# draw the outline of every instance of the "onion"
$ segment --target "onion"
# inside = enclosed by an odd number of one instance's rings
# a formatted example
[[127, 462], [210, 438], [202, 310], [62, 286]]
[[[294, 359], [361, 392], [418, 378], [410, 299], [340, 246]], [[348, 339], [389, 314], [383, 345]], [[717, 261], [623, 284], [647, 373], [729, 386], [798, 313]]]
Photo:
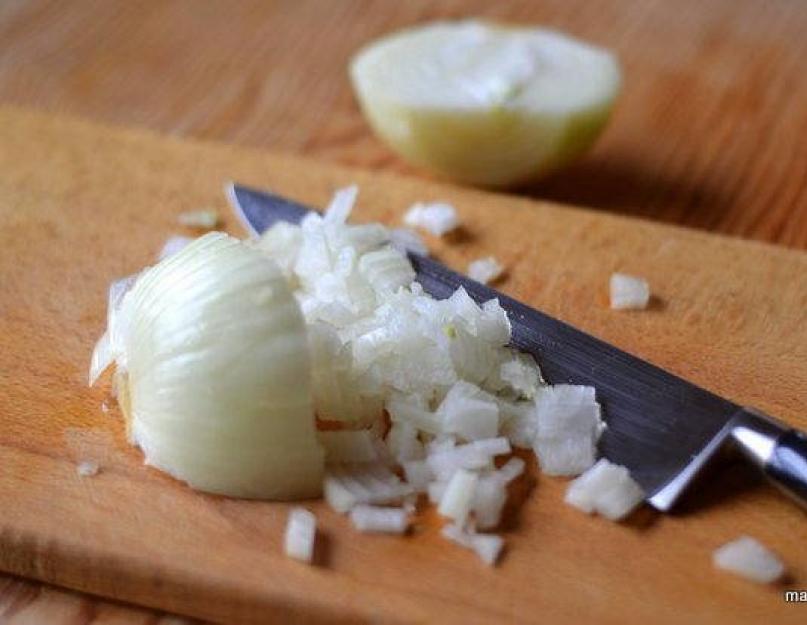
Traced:
[[399, 502], [405, 497], [413, 492], [412, 487], [404, 483], [384, 465], [376, 463], [360, 465], [329, 467], [325, 477], [324, 486], [325, 499], [334, 510], [344, 514], [357, 505], [362, 504], [386, 504]]
[[782, 577], [785, 571], [785, 566], [777, 556], [758, 541], [749, 536], [742, 536], [736, 540], [726, 544], [715, 550], [713, 554], [713, 562], [716, 567], [734, 573], [752, 581], [763, 583], [773, 583]]
[[216, 210], [208, 209], [201, 209], [203, 210], [189, 211], [179, 214], [178, 219], [179, 223], [186, 226], [206, 230], [212, 230], [219, 224], [219, 216]]
[[284, 540], [284, 550], [287, 556], [308, 563], [313, 561], [315, 543], [316, 539], [316, 518], [313, 513], [303, 508], [292, 508], [289, 513]]
[[369, 431], [365, 430], [353, 431], [347, 430], [345, 431], [323, 431], [318, 433], [318, 439], [324, 449], [326, 462], [330, 464], [375, 462], [379, 460], [379, 455], [375, 447], [373, 438]]
[[354, 527], [360, 531], [365, 532], [400, 534], [405, 533], [408, 526], [407, 512], [402, 508], [379, 507], [364, 505], [357, 505], [350, 512], [350, 518]]
[[100, 471], [100, 467], [97, 461], [91, 460], [84, 460], [79, 463], [76, 468], [77, 474], [82, 477], [91, 477], [97, 475]]
[[[305, 330], [298, 306], [275, 263], [238, 241], [221, 233], [209, 233], [141, 275], [122, 301], [121, 314], [126, 320], [123, 330], [123, 402], [131, 441], [142, 448], [147, 462], [201, 490], [241, 497], [283, 499], [315, 496], [322, 490], [323, 454], [316, 440], [310, 389], [310, 372]], [[117, 326], [114, 319], [108, 332], [114, 336]]]
[[614, 273], [610, 279], [610, 304], [612, 309], [643, 309], [647, 307], [650, 297], [650, 290], [647, 281], [641, 278], [619, 273]]
[[390, 231], [390, 242], [392, 246], [400, 252], [404, 254], [410, 252], [420, 256], [428, 256], [428, 249], [419, 235], [414, 231], [408, 228], [397, 228]]
[[410, 207], [404, 216], [404, 222], [407, 226], [414, 227], [419, 227], [436, 236], [441, 236], [457, 228], [460, 224], [455, 208], [450, 204], [443, 202], [434, 202], [432, 203], [417, 203]]
[[631, 477], [627, 468], [612, 463], [603, 457], [592, 467], [572, 482], [568, 487], [565, 499], [567, 503], [589, 513], [596, 512], [609, 519], [615, 521], [624, 518], [640, 504], [645, 495], [643, 490]]
[[594, 464], [596, 455], [596, 443], [604, 426], [600, 417], [600, 408], [595, 399], [595, 392], [592, 387], [568, 385], [556, 385], [546, 389], [540, 394], [537, 404], [537, 431], [534, 443], [534, 450], [540, 461], [542, 471], [551, 475], [578, 475]]
[[469, 263], [467, 270], [468, 276], [472, 279], [483, 284], [488, 284], [498, 279], [502, 276], [504, 269], [498, 261], [492, 256], [482, 257]]
[[450, 524], [443, 527], [441, 531], [442, 535], [449, 540], [474, 551], [484, 562], [490, 566], [494, 565], [498, 559], [504, 544], [503, 539], [499, 536], [491, 534], [479, 534], [472, 530], [463, 530], [462, 527], [456, 524]]
[[453, 475], [447, 485], [438, 506], [438, 513], [453, 520], [460, 526], [464, 524], [472, 506], [479, 477], [477, 474], [460, 468]]
[[474, 385], [463, 381], [458, 381], [451, 388], [438, 409], [438, 415], [442, 421], [444, 432], [456, 434], [466, 440], [473, 440], [493, 438], [498, 433], [499, 423], [499, 410], [495, 399]]

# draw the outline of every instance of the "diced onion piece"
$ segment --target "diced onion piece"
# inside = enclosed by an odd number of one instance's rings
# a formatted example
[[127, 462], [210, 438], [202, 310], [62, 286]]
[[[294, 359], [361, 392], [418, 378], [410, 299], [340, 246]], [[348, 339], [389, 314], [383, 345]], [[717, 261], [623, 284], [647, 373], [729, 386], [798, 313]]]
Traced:
[[421, 256], [428, 256], [428, 249], [422, 239], [415, 231], [408, 228], [397, 228], [390, 231], [390, 242], [393, 247], [402, 253], [412, 253]]
[[480, 476], [474, 494], [472, 505], [472, 510], [477, 527], [481, 529], [490, 529], [495, 527], [500, 523], [501, 513], [507, 498], [506, 482], [496, 471], [488, 474]]
[[430, 450], [426, 460], [430, 469], [439, 479], [448, 480], [457, 470], [462, 469], [474, 470], [492, 467], [492, 460], [494, 456], [510, 453], [511, 448], [507, 439], [502, 437], [476, 441], [463, 445], [441, 449]]
[[532, 401], [525, 401], [513, 402], [496, 398], [499, 405], [502, 422], [501, 430], [515, 448], [532, 449], [537, 432], [538, 424], [536, 409], [536, 404]]
[[731, 572], [750, 580], [760, 583], [773, 583], [782, 577], [785, 571], [785, 567], [781, 560], [772, 552], [758, 541], [750, 536], [741, 536], [741, 537], [716, 549], [713, 554], [713, 562], [715, 567]]
[[255, 247], [275, 261], [288, 279], [291, 278], [293, 269], [302, 244], [302, 232], [300, 227], [283, 221], [279, 221], [265, 231], [255, 243]]
[[556, 385], [543, 390], [537, 401], [538, 426], [534, 446], [535, 452], [539, 459], [542, 471], [551, 475], [578, 475], [594, 464], [596, 453], [596, 444], [603, 427], [600, 417], [600, 407], [595, 398], [595, 392], [592, 387], [569, 385]]
[[421, 407], [415, 398], [397, 395], [389, 399], [386, 404], [386, 408], [392, 421], [409, 424], [421, 431], [433, 434], [439, 434], [442, 430], [442, 426], [440, 420], [437, 416]]
[[326, 462], [330, 464], [339, 463], [365, 463], [378, 461], [378, 455], [373, 438], [369, 431], [364, 430], [352, 431], [320, 431], [317, 435], [320, 443], [324, 449]]
[[429, 485], [434, 478], [434, 476], [429, 466], [425, 460], [416, 460], [403, 463], [404, 474], [407, 482], [416, 492], [427, 492]]
[[463, 526], [472, 507], [479, 475], [459, 468], [452, 476], [440, 501], [438, 508], [438, 513], [454, 520], [459, 526]]
[[361, 504], [385, 504], [398, 503], [406, 496], [413, 492], [412, 486], [404, 483], [384, 465], [378, 464], [364, 464], [351, 466], [331, 466], [326, 473], [324, 484], [324, 491], [325, 499], [334, 510], [341, 513], [345, 513], [355, 506]]
[[500, 378], [522, 398], [531, 399], [535, 397], [540, 385], [540, 373], [537, 365], [534, 359], [531, 355], [523, 353], [515, 353], [511, 359], [504, 361], [500, 368]]
[[285, 532], [284, 549], [286, 555], [301, 562], [312, 563], [316, 538], [316, 518], [313, 513], [303, 508], [295, 507], [290, 510]]
[[627, 468], [610, 462], [602, 457], [596, 464], [569, 484], [565, 497], [565, 501], [589, 514], [595, 512], [613, 521], [620, 520], [632, 512], [642, 501], [645, 495], [643, 490], [631, 477]]
[[499, 422], [499, 413], [498, 406], [494, 399], [476, 386], [464, 381], [458, 381], [451, 388], [438, 409], [438, 414], [442, 419], [444, 431], [454, 433], [467, 440], [494, 438], [498, 432]]
[[323, 455], [316, 438], [310, 388], [310, 370], [305, 329], [299, 308], [277, 265], [247, 245], [222, 233], [210, 233], [194, 241], [180, 252], [144, 272], [123, 299], [121, 314], [126, 318], [124, 334], [126, 361], [122, 404], [133, 442], [143, 450], [146, 462], [204, 491], [247, 498], [287, 499], [317, 496], [322, 489]]
[[524, 473], [526, 465], [525, 461], [518, 457], [512, 457], [503, 466], [498, 469], [498, 475], [503, 479], [506, 484], [514, 480]]
[[178, 214], [178, 222], [183, 225], [204, 230], [212, 230], [219, 224], [219, 216], [216, 210], [210, 209], [203, 209], [201, 210], [189, 211]]
[[367, 506], [369, 505], [358, 505], [350, 510], [350, 519], [355, 528], [363, 532], [402, 534], [406, 532], [408, 525], [408, 516], [406, 511], [402, 508]]
[[438, 505], [442, 499], [447, 487], [447, 482], [438, 480], [429, 483], [427, 489], [428, 500], [433, 504]]
[[339, 190], [334, 194], [324, 213], [324, 222], [327, 224], [345, 224], [353, 208], [358, 192], [358, 188], [355, 184]]
[[643, 309], [647, 307], [650, 297], [650, 290], [647, 281], [642, 278], [620, 273], [614, 273], [610, 278], [610, 304], [612, 309]]
[[425, 451], [423, 446], [418, 437], [418, 431], [416, 427], [409, 423], [397, 421], [392, 424], [387, 436], [387, 444], [392, 455], [400, 464], [408, 461], [422, 459], [425, 455]]
[[487, 256], [470, 262], [467, 269], [467, 275], [472, 279], [483, 284], [488, 284], [495, 281], [502, 276], [504, 269], [500, 263], [492, 256]]
[[97, 461], [91, 460], [84, 460], [79, 463], [76, 468], [77, 474], [82, 477], [89, 477], [97, 475], [100, 471], [100, 467]]
[[450, 524], [443, 527], [441, 532], [444, 537], [466, 548], [473, 550], [480, 558], [484, 562], [490, 566], [494, 565], [498, 559], [504, 545], [504, 541], [500, 536], [493, 534], [479, 534], [473, 531], [466, 531], [456, 524]]
[[396, 292], [400, 287], [407, 286], [415, 279], [415, 273], [410, 262], [398, 251], [390, 247], [385, 247], [364, 254], [359, 261], [359, 271], [369, 283], [377, 293]]
[[408, 226], [421, 228], [436, 236], [441, 236], [455, 229], [459, 226], [459, 220], [456, 210], [452, 205], [445, 202], [432, 202], [430, 203], [417, 203], [410, 207], [404, 216], [404, 223]]
[[172, 236], [167, 239], [158, 255], [158, 260], [163, 260], [176, 254], [193, 241], [194, 239], [190, 237], [180, 236]]

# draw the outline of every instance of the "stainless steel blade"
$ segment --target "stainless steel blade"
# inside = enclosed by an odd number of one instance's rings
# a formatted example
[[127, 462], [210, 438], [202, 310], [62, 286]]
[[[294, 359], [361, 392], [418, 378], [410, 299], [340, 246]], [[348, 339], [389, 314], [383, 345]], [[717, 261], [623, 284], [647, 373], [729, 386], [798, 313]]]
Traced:
[[[731, 428], [726, 425], [736, 414], [746, 414], [735, 404], [501, 293], [450, 270], [432, 259], [410, 254], [418, 279], [427, 292], [437, 298], [446, 298], [462, 285], [478, 303], [497, 297], [512, 322], [514, 346], [533, 355], [550, 383], [586, 384], [595, 387], [598, 401], [602, 404], [608, 425], [599, 445], [600, 453], [613, 462], [627, 466], [646, 492], [649, 503], [662, 510], [668, 510], [694, 476], [727, 439]], [[259, 234], [278, 221], [298, 222], [311, 209], [286, 198], [236, 185], [227, 187], [227, 194], [242, 222], [252, 234]]]

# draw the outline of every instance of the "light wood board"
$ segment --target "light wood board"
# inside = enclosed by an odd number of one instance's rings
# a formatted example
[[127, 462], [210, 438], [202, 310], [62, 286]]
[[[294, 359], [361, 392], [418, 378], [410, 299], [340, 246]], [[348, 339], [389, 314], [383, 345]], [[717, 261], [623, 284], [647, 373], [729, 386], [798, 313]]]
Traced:
[[807, 54], [807, 4], [801, 0], [526, 0], [274, 0], [72, 0], [6, 0], [0, 4], [0, 101], [129, 125], [141, 125], [163, 132], [306, 154], [342, 164], [397, 171], [413, 171], [373, 137], [352, 96], [346, 73], [347, 60], [361, 45], [392, 30], [435, 19], [476, 17], [557, 28], [616, 51], [624, 67], [624, 90], [612, 122], [594, 151], [575, 167], [528, 191], [534, 196], [807, 248], [807, 83], [803, 64]]
[[[508, 551], [497, 569], [487, 569], [470, 554], [440, 539], [436, 519], [426, 514], [410, 538], [355, 535], [344, 518], [313, 502], [325, 539], [322, 565], [309, 568], [282, 557], [281, 540], [287, 505], [203, 496], [143, 465], [139, 453], [125, 444], [117, 410], [100, 411], [110, 387], [85, 388], [90, 348], [103, 328], [107, 282], [151, 262], [167, 235], [183, 232], [175, 223], [178, 212], [209, 205], [227, 211], [220, 189], [225, 180], [234, 179], [321, 205], [338, 186], [357, 181], [363, 190], [355, 219], [395, 223], [414, 200], [446, 199], [455, 203], [467, 225], [468, 236], [452, 243], [428, 240], [440, 258], [460, 270], [470, 258], [494, 252], [510, 271], [501, 289], [740, 403], [750, 403], [805, 428], [807, 421], [807, 256], [799, 252], [639, 221], [374, 173], [343, 169], [302, 159], [220, 145], [186, 142], [5, 108], [0, 111], [0, 519], [0, 569], [117, 599], [224, 622], [399, 622], [660, 622], [803, 622], [803, 608], [783, 603], [781, 587], [759, 587], [711, 569], [711, 549], [743, 532], [753, 534], [783, 555], [791, 571], [791, 587], [807, 585], [805, 514], [746, 470], [721, 474], [687, 514], [664, 518], [643, 510], [628, 524], [618, 525], [588, 517], [562, 504], [564, 481], [537, 476], [522, 508], [505, 523]], [[659, 301], [645, 313], [617, 313], [606, 307], [606, 279], [616, 269], [647, 276]], [[83, 479], [75, 475], [82, 444], [104, 455], [101, 475]], [[239, 231], [228, 214], [226, 227]]]

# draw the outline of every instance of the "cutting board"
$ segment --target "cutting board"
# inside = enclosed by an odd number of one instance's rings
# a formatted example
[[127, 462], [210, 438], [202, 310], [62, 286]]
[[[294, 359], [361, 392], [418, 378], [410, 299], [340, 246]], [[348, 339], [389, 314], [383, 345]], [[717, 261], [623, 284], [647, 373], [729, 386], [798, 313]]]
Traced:
[[[239, 232], [220, 191], [230, 178], [321, 206], [338, 186], [356, 182], [362, 190], [355, 219], [395, 224], [413, 201], [443, 199], [454, 202], [466, 225], [461, 237], [427, 242], [441, 260], [461, 270], [470, 258], [493, 253], [509, 269], [502, 290], [737, 402], [754, 405], [804, 428], [807, 420], [807, 254], [579, 209], [345, 168], [249, 149], [180, 140], [8, 108], [0, 110], [0, 539], [0, 569], [92, 593], [223, 622], [410, 622], [693, 623], [805, 622], [805, 607], [783, 602], [783, 588], [807, 588], [806, 515], [743, 467], [721, 472], [676, 516], [661, 516], [645, 508], [621, 525], [590, 517], [561, 503], [566, 481], [538, 475], [533, 466], [503, 527], [508, 551], [495, 569], [439, 537], [439, 520], [426, 511], [406, 538], [360, 535], [321, 502], [309, 502], [322, 528], [316, 567], [287, 560], [280, 550], [288, 504], [234, 500], [201, 494], [144, 465], [140, 453], [127, 445], [108, 379], [92, 390], [85, 385], [90, 352], [104, 325], [106, 284], [151, 262], [169, 234], [186, 234], [177, 223], [178, 212], [210, 206], [223, 212], [227, 231]], [[744, 532], [755, 536], [783, 555], [792, 574], [783, 586], [757, 586], [712, 569], [711, 550]], [[647, 312], [614, 312], [607, 307], [607, 280], [615, 269], [647, 277], [656, 296]], [[94, 477], [78, 477], [75, 464], [88, 456], [101, 459], [102, 471]]]

